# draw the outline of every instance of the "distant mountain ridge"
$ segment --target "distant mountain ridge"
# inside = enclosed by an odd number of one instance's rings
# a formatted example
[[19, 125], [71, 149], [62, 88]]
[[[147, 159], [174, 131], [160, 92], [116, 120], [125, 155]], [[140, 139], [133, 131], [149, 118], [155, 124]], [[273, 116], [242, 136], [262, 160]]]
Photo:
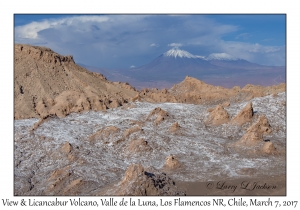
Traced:
[[132, 68], [122, 72], [122, 74], [138, 81], [150, 82], [151, 81], [164, 81], [175, 84], [183, 80], [188, 75], [214, 85], [218, 85], [230, 88], [234, 86], [244, 86], [247, 84], [252, 84], [265, 86], [274, 85], [285, 82], [286, 69], [285, 66], [266, 66], [253, 63], [243, 59], [237, 58], [226, 53], [214, 53], [207, 56], [194, 55], [187, 51], [175, 47], [155, 58], [150, 63], [134, 68]]
[[115, 81], [128, 82], [135, 87], [139, 89], [146, 88], [170, 88], [175, 84], [183, 80], [187, 75], [198, 79], [204, 81], [209, 84], [231, 88], [235, 86], [243, 87], [248, 84], [267, 86], [276, 85], [286, 82], [286, 66], [266, 66], [250, 62], [246, 60], [235, 57], [226, 53], [213, 53], [207, 56], [195, 55], [189, 52], [176, 47], [175, 47], [160, 55], [147, 64], [137, 67], [119, 70], [111, 70], [102, 68], [92, 67], [81, 64], [83, 66], [92, 71], [102, 73], [108, 80]]

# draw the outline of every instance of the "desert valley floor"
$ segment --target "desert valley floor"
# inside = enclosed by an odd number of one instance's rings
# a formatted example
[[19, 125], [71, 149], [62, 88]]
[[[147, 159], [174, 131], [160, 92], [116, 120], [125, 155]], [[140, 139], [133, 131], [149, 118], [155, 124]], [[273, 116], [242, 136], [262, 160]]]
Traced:
[[[191, 194], [188, 188], [188, 183], [198, 183], [199, 188], [193, 190], [193, 194], [224, 194], [224, 191], [208, 191], [203, 193], [205, 185], [200, 184], [210, 181], [251, 180], [258, 178], [270, 181], [280, 178], [280, 183], [285, 182], [286, 166], [286, 93], [282, 93], [254, 98], [250, 100], [227, 104], [224, 108], [228, 113], [230, 120], [235, 116], [251, 101], [253, 108], [253, 119], [240, 126], [229, 122], [219, 125], [211, 125], [206, 123], [210, 113], [211, 106], [203, 104], [198, 105], [178, 103], [151, 103], [143, 101], [132, 102], [116, 108], [109, 109], [105, 111], [88, 111], [80, 113], [72, 113], [63, 118], [51, 117], [35, 126], [39, 119], [35, 118], [15, 120], [15, 146], [14, 150], [15, 174], [14, 187], [15, 195], [142, 195], [148, 192], [137, 192], [129, 183], [133, 182], [135, 170], [145, 171], [146, 177], [163, 184], [158, 186], [162, 188], [168, 185], [171, 193], [157, 191], [162, 195], [174, 195]], [[272, 131], [263, 137], [264, 141], [252, 146], [247, 146], [237, 143], [245, 134], [250, 126], [260, 120], [259, 116], [265, 115]], [[273, 150], [267, 151], [263, 145], [272, 142]], [[127, 169], [130, 165], [136, 167], [130, 174]], [[233, 195], [240, 194], [248, 194], [237, 190]], [[285, 183], [280, 193], [285, 194]], [[265, 194], [274, 194], [279, 193], [266, 191]], [[173, 183], [178, 186], [173, 190]], [[159, 115], [163, 112], [163, 119]]]

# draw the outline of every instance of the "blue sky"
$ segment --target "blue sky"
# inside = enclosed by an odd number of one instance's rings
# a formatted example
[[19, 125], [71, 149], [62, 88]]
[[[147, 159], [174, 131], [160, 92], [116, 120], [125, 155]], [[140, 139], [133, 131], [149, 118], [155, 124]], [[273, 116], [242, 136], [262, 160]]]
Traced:
[[285, 65], [286, 53], [286, 15], [176, 15], [99, 15], [95, 14], [81, 15], [14, 15], [15, 43], [24, 43], [48, 47], [61, 54], [65, 55], [69, 54], [73, 55], [76, 62], [92, 66], [112, 69], [143, 65], [148, 63], [158, 56], [172, 48], [172, 42], [182, 46], [180, 48], [186, 50], [195, 55], [206, 56], [212, 53], [224, 53], [253, 62], [264, 65]]

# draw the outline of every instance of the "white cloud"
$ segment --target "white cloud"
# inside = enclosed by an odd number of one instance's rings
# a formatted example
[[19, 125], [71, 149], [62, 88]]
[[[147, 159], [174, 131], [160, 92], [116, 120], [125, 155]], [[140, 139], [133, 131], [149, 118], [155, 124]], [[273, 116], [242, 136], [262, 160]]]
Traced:
[[277, 52], [281, 49], [279, 47], [265, 46], [260, 45], [260, 44], [257, 43], [251, 46], [250, 47], [249, 52], [254, 53], [270, 53]]
[[285, 46], [266, 46], [256, 43], [254, 44], [241, 42], [223, 41], [224, 40], [220, 41], [218, 46], [219, 46], [220, 51], [222, 51], [231, 55], [235, 57], [244, 59], [253, 62], [265, 65], [284, 65], [285, 61]]
[[248, 33], [243, 33], [238, 35], [234, 38], [236, 39], [240, 39], [240, 38], [244, 39], [248, 39], [251, 35]]
[[152, 47], [159, 47], [159, 45], [154, 43], [153, 43], [149, 46]]
[[199, 58], [204, 59], [207, 57], [205, 56], [195, 55], [195, 58]]
[[214, 53], [226, 53], [233, 56], [233, 57], [248, 60], [248, 61], [264, 65], [285, 65], [285, 46], [267, 46], [257, 43], [251, 43], [239, 41], [224, 41], [223, 39], [212, 36], [203, 36], [194, 39], [189, 42], [188, 46], [196, 47], [200, 49], [208, 49], [207, 55]]
[[168, 44], [168, 46], [175, 47], [177, 47], [184, 46], [180, 43], [170, 43], [172, 44]]
[[205, 59], [210, 60], [214, 59], [219, 60], [236, 60], [238, 59], [233, 56], [226, 53], [213, 53], [211, 54]]
[[104, 22], [109, 20], [110, 19], [106, 16], [73, 16], [75, 17], [70, 17], [59, 19], [55, 19], [45, 20], [38, 22], [32, 22], [23, 26], [19, 26], [15, 28], [15, 32], [17, 37], [19, 38], [34, 39], [38, 38], [38, 33], [43, 30], [51, 28], [56, 28], [69, 26], [74, 25], [79, 25], [83, 23], [91, 22], [95, 22], [99, 23]]
[[130, 68], [135, 68], [137, 66], [131, 65]]

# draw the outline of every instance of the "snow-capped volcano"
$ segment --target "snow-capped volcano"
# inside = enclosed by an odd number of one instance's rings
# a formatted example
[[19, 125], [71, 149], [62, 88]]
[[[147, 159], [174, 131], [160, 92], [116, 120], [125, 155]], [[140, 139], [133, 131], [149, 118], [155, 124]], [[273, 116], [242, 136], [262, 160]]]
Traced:
[[173, 57], [177, 58], [175, 57], [186, 58], [196, 58], [198, 57], [184, 50], [179, 49], [178, 47], [175, 47], [170, 50], [164, 53], [163, 55], [169, 57]]
[[147, 64], [139, 67], [128, 69], [126, 73], [129, 76], [140, 81], [160, 81], [160, 80], [177, 83], [183, 79], [188, 75], [210, 83], [216, 85], [222, 85], [228, 87], [239, 86], [243, 86], [249, 83], [253, 84], [266, 85], [266, 84], [271, 85], [286, 81], [285, 80], [285, 67], [280, 67], [264, 66], [238, 58], [226, 53], [213, 53], [207, 56], [195, 55], [187, 51], [180, 49], [177, 46], [162, 54]]
[[173, 57], [178, 58], [176, 57], [183, 58], [191, 58], [208, 60], [241, 60], [229, 54], [225, 53], [213, 53], [208, 56], [193, 55], [187, 51], [179, 49], [178, 47], [175, 47], [171, 49], [163, 54], [163, 56], [169, 57]]

